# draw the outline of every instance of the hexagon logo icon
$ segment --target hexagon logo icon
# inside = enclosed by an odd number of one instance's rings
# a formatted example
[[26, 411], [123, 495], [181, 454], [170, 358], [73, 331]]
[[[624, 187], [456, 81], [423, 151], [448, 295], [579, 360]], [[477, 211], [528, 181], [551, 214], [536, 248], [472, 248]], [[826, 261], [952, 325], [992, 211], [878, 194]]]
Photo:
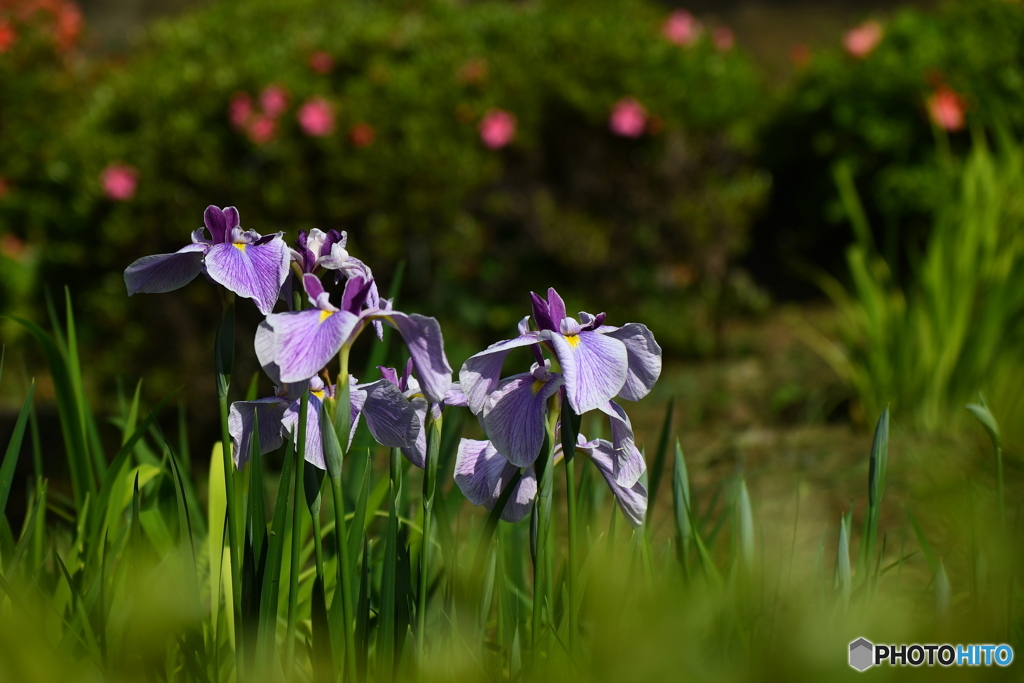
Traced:
[[873, 665], [873, 644], [862, 637], [850, 643], [849, 648], [849, 665], [853, 668], [859, 671], [864, 671]]

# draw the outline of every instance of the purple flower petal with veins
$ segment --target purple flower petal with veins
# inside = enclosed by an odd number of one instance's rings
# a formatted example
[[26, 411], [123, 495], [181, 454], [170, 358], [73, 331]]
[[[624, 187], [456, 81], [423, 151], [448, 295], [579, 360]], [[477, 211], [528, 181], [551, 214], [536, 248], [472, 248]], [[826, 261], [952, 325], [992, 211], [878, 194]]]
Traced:
[[547, 399], [555, 393], [562, 384], [562, 377], [548, 371], [550, 364], [545, 367], [534, 364], [531, 372], [514, 376], [502, 381], [497, 390], [489, 395], [481, 414], [482, 424], [494, 447], [516, 467], [525, 467], [533, 464], [537, 458], [544, 441], [547, 413]]
[[129, 297], [138, 293], [163, 293], [175, 290], [187, 284], [203, 271], [203, 259], [210, 246], [201, 243], [189, 245], [172, 254], [162, 254], [143, 257], [132, 263], [123, 273]]
[[563, 329], [568, 331], [565, 335], [548, 332], [541, 333], [550, 343], [561, 367], [569, 403], [578, 415], [599, 407], [616, 396], [625, 384], [628, 372], [628, 357], [626, 349], [622, 342], [593, 331], [581, 331], [572, 334], [575, 321], [568, 319], [563, 321]]
[[260, 450], [261, 455], [268, 453], [282, 446], [281, 422], [284, 412], [288, 404], [287, 400], [276, 396], [252, 401], [239, 401], [231, 404], [228, 419], [229, 433], [232, 438], [234, 448], [233, 457], [236, 467], [240, 470], [250, 458], [251, 438], [255, 423], [258, 427]]
[[[497, 502], [505, 486], [515, 474], [517, 468], [510, 464], [493, 446], [489, 441], [462, 439], [457, 454], [455, 468], [455, 481], [465, 496], [471, 503], [492, 509]], [[536, 476], [532, 467], [525, 471], [502, 512], [501, 519], [510, 522], [517, 522], [528, 514], [537, 492]]]
[[471, 412], [478, 414], [482, 411], [488, 395], [496, 389], [499, 383], [501, 371], [505, 358], [512, 349], [519, 347], [538, 344], [540, 340], [536, 332], [532, 332], [514, 339], [495, 343], [483, 351], [474, 355], [463, 364], [459, 376], [459, 381]]
[[628, 361], [627, 379], [618, 396], [629, 401], [638, 401], [648, 394], [659, 377], [662, 369], [662, 351], [650, 331], [645, 325], [637, 323], [629, 323], [619, 328], [611, 328], [607, 331], [599, 330], [603, 335], [621, 341], [626, 348]]
[[605, 479], [628, 522], [634, 527], [642, 526], [646, 515], [648, 495], [645, 485], [639, 481], [628, 487], [620, 485], [616, 482], [613, 463], [616, 457], [615, 450], [610, 442], [600, 439], [580, 444], [577, 448], [587, 454]]

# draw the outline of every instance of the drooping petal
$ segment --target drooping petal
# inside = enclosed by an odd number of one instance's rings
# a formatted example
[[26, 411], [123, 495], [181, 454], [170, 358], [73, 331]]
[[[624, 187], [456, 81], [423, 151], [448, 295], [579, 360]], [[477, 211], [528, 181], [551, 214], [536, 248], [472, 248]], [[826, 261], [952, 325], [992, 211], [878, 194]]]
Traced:
[[483, 426], [494, 447], [514, 465], [520, 467], [530, 466], [536, 460], [544, 441], [547, 413], [547, 400], [562, 384], [561, 376], [553, 375], [546, 381], [538, 380], [530, 373], [523, 373], [502, 381], [496, 390], [490, 394], [481, 413]]
[[281, 385], [280, 369], [274, 360], [275, 348], [275, 340], [274, 331], [270, 323], [265, 320], [259, 324], [255, 333], [254, 344], [256, 356], [263, 370], [275, 385]]
[[406, 314], [396, 311], [368, 311], [364, 316], [370, 319], [381, 319], [397, 329], [405, 342], [413, 362], [424, 396], [433, 403], [441, 403], [452, 384], [452, 370], [444, 351], [442, 334], [439, 323], [435, 318], [414, 314]]
[[411, 446], [401, 449], [404, 456], [415, 466], [421, 469], [425, 469], [426, 461], [427, 442], [426, 435], [426, 417], [428, 406], [426, 399], [419, 397], [415, 397], [409, 401], [415, 413], [417, 428], [416, 434], [414, 442]]
[[231, 404], [228, 419], [229, 434], [232, 438], [234, 448], [233, 457], [236, 467], [240, 470], [250, 458], [251, 438], [255, 424], [258, 429], [261, 455], [279, 448], [283, 442], [281, 421], [288, 402], [276, 396], [252, 401], [239, 401]]
[[132, 263], [124, 272], [124, 278], [129, 297], [137, 293], [165, 293], [182, 287], [202, 272], [204, 255], [211, 247], [202, 243], [193, 243], [172, 254], [162, 254], [143, 257]]
[[447, 393], [446, 393], [444, 402], [446, 406], [467, 407], [468, 403], [467, 398], [463, 391], [459, 382], [453, 382]]
[[612, 434], [612, 443], [614, 451], [613, 468], [617, 483], [621, 486], [631, 486], [639, 480], [646, 468], [646, 464], [636, 447], [634, 435], [629, 418], [624, 409], [616, 403], [609, 401], [598, 408], [610, 417]]
[[[499, 499], [504, 488], [514, 475], [517, 469], [512, 465], [487, 441], [463, 439], [460, 443], [457, 455], [455, 469], [455, 481], [468, 500], [475, 505], [483, 505], [491, 510]], [[532, 467], [524, 473], [501, 515], [502, 519], [509, 522], [516, 522], [523, 518], [529, 511], [537, 491], [537, 482]]]
[[502, 366], [508, 353], [515, 348], [539, 343], [538, 334], [532, 332], [514, 339], [498, 342], [468, 359], [463, 365], [459, 374], [459, 381], [467, 401], [468, 406], [473, 414], [479, 414], [482, 410], [487, 397], [498, 386]]
[[627, 379], [618, 396], [626, 400], [637, 401], [647, 395], [661, 374], [662, 366], [662, 350], [647, 327], [639, 323], [630, 323], [612, 331], [604, 332], [605, 336], [617, 339], [623, 343], [627, 350], [628, 368]]
[[281, 382], [289, 383], [305, 380], [317, 374], [333, 357], [347, 340], [359, 321], [356, 315], [343, 311], [333, 312], [312, 309], [303, 311], [274, 314], [267, 317], [266, 322], [273, 329], [274, 343], [273, 363], [278, 366]]
[[589, 456], [608, 484], [628, 522], [634, 527], [639, 527], [643, 524], [647, 510], [648, 494], [646, 488], [642, 482], [638, 481], [629, 487], [619, 485], [613, 472], [615, 455], [613, 446], [609, 441], [599, 439], [590, 442], [579, 448]]
[[550, 341], [563, 373], [567, 396], [574, 411], [580, 415], [601, 406], [619, 393], [626, 381], [628, 362], [625, 346], [619, 340], [591, 331], [583, 331], [576, 335], [566, 337], [556, 333], [543, 333], [544, 338]]
[[376, 441], [387, 448], [407, 448], [415, 444], [419, 428], [415, 408], [396, 386], [385, 379], [381, 379], [371, 384], [362, 386], [367, 396], [363, 409], [363, 413], [370, 431]]
[[282, 286], [289, 273], [289, 252], [283, 239], [276, 238], [264, 244], [238, 244], [232, 243], [216, 244], [210, 249], [206, 259], [207, 272], [213, 280], [242, 297], [253, 299], [262, 314], [267, 315], [271, 313], [278, 298]]
[[[320, 430], [320, 422], [323, 403], [317, 396], [311, 393], [308, 399], [305, 428], [306, 432], [304, 460], [322, 470], [326, 469], [323, 452], [323, 443]], [[298, 449], [299, 439], [299, 413], [301, 405], [301, 400], [296, 400], [288, 406], [283, 415], [281, 421], [283, 429], [292, 436], [293, 442]]]

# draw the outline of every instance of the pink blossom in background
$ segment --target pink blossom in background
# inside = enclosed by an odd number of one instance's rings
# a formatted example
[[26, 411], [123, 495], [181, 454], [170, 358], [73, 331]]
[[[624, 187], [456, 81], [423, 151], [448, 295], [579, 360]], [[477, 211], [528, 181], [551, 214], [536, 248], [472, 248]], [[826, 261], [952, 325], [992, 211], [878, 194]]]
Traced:
[[961, 130], [965, 127], [965, 105], [961, 96], [947, 86], [941, 86], [927, 99], [927, 108], [932, 121], [938, 126], [948, 131], [953, 132]]
[[132, 198], [135, 194], [138, 182], [138, 171], [132, 166], [125, 164], [112, 164], [106, 167], [101, 174], [101, 182], [105, 196], [113, 201], [126, 201]]
[[13, 45], [17, 36], [14, 28], [8, 21], [0, 21], [0, 54], [8, 51]]
[[246, 132], [250, 140], [255, 144], [261, 146], [268, 143], [275, 137], [277, 129], [277, 122], [273, 119], [265, 115], [257, 115], [248, 125]]
[[638, 101], [631, 97], [627, 97], [619, 100], [614, 106], [610, 116], [609, 123], [610, 130], [615, 134], [623, 137], [636, 138], [641, 136], [645, 129], [647, 121], [647, 111]]
[[322, 98], [312, 98], [303, 104], [298, 113], [298, 120], [301, 128], [306, 135], [314, 137], [321, 137], [329, 135], [334, 129], [334, 113], [332, 105]]
[[712, 36], [713, 42], [716, 48], [720, 51], [729, 51], [734, 45], [734, 36], [733, 32], [729, 27], [723, 26], [719, 26], [714, 29]]
[[316, 51], [309, 57], [309, 66], [316, 72], [322, 74], [328, 74], [333, 70], [335, 62], [333, 57], [328, 53], [324, 51]]
[[260, 95], [260, 103], [264, 114], [273, 119], [278, 118], [287, 109], [288, 103], [288, 96], [286, 91], [279, 86], [272, 85], [265, 88]]
[[350, 128], [349, 133], [349, 139], [354, 146], [358, 148], [364, 148], [372, 145], [375, 139], [375, 131], [372, 126], [366, 123], [357, 123]]
[[694, 44], [699, 38], [702, 28], [701, 23], [691, 14], [684, 10], [677, 10], [672, 12], [662, 25], [663, 36], [676, 45], [687, 46]]
[[55, 32], [58, 44], [63, 50], [68, 50], [72, 48], [77, 41], [82, 29], [83, 21], [82, 14], [80, 10], [75, 4], [68, 2], [62, 4], [56, 16], [56, 28]]
[[242, 92], [237, 92], [232, 97], [229, 106], [229, 119], [231, 123], [235, 128], [240, 129], [244, 128], [249, 121], [253, 114], [254, 106], [252, 97], [246, 93]]
[[486, 113], [479, 125], [479, 131], [480, 137], [485, 146], [491, 149], [498, 149], [510, 143], [514, 137], [517, 123], [516, 117], [507, 111], [496, 109], [492, 109]]
[[850, 55], [857, 58], [864, 58], [873, 51], [880, 42], [883, 36], [884, 30], [880, 22], [869, 20], [846, 32], [844, 39], [844, 46]]

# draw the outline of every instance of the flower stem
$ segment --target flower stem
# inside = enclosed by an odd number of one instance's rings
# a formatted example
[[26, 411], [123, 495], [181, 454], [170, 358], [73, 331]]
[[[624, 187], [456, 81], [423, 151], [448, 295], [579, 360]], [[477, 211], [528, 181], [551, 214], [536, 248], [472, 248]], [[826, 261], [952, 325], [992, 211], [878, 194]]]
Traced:
[[574, 460], [575, 449], [580, 420], [565, 397], [563, 387], [561, 410], [561, 436], [565, 463], [567, 490], [568, 540], [568, 558], [567, 577], [569, 628], [569, 653], [574, 654], [578, 629], [576, 607], [577, 548], [577, 516], [576, 487]]
[[234, 342], [234, 297], [227, 297], [224, 304], [224, 313], [216, 334], [214, 355], [220, 420], [222, 453], [224, 464], [226, 507], [232, 592], [231, 598], [235, 640], [236, 675], [241, 676], [244, 669], [244, 660], [241, 634], [242, 626], [241, 599], [241, 568], [242, 556], [240, 551], [236, 510], [235, 483], [235, 467], [231, 452], [232, 446], [228, 422], [228, 395], [233, 362]]
[[550, 579], [548, 568], [548, 542], [553, 490], [554, 420], [548, 423], [544, 444], [538, 459], [538, 492], [535, 505], [536, 525], [534, 561], [534, 584], [532, 626], [532, 656], [534, 667], [540, 666], [540, 656], [541, 634], [544, 628], [544, 617], [548, 604], [548, 583]]
[[294, 668], [295, 634], [297, 618], [298, 592], [298, 579], [300, 568], [301, 534], [302, 526], [301, 508], [304, 495], [303, 486], [303, 469], [305, 453], [309, 393], [308, 386], [301, 396], [298, 426], [298, 447], [295, 452], [294, 480], [292, 507], [292, 523], [288, 604], [286, 638], [286, 652], [284, 666], [286, 672], [291, 672]]
[[426, 456], [422, 503], [423, 509], [423, 528], [420, 558], [420, 568], [417, 619], [417, 649], [422, 660], [425, 656], [426, 609], [429, 572], [433, 509], [442, 426], [442, 417], [434, 419], [428, 409], [426, 425], [428, 432], [428, 446]]

